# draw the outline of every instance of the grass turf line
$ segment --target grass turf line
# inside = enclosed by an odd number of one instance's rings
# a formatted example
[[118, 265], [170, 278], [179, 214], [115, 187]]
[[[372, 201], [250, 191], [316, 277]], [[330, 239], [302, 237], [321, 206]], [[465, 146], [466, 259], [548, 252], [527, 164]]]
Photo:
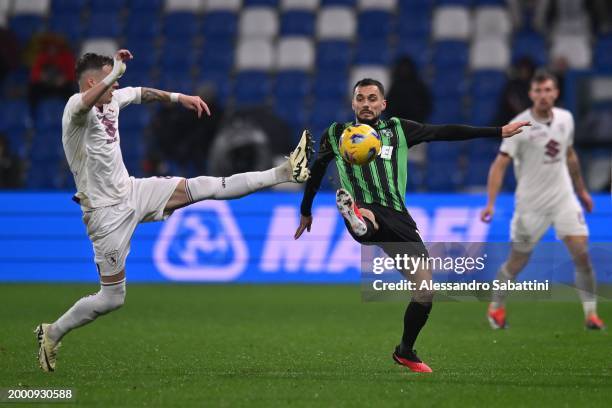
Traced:
[[[486, 303], [434, 303], [433, 313], [416, 346], [420, 356], [435, 370], [432, 375], [412, 374], [389, 358], [402, 333], [403, 303], [362, 303], [357, 286], [129, 285], [126, 306], [65, 337], [55, 373], [45, 374], [37, 367], [35, 338], [31, 331], [40, 321], [51, 321], [83, 295], [97, 291], [96, 285], [34, 285], [10, 284], [0, 286], [0, 388], [71, 388], [76, 390], [76, 403], [69, 406], [313, 406], [404, 406], [408, 404], [446, 406], [509, 405], [554, 406], [608, 406], [612, 388], [611, 340], [607, 332], [586, 332], [582, 325], [582, 312], [579, 302], [516, 302], [509, 305], [509, 331], [491, 331], [485, 318]], [[612, 322], [612, 303], [600, 303], [600, 316]]]

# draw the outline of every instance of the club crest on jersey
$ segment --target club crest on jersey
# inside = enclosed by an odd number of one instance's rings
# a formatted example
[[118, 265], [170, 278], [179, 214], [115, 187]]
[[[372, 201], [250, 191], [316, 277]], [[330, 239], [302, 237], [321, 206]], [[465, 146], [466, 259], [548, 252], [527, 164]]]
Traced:
[[112, 267], [116, 267], [118, 263], [118, 257], [119, 253], [118, 250], [113, 250], [104, 254], [105, 259]]
[[379, 131], [380, 135], [385, 137], [392, 138], [393, 135], [391, 130], [389, 129], [383, 129]]

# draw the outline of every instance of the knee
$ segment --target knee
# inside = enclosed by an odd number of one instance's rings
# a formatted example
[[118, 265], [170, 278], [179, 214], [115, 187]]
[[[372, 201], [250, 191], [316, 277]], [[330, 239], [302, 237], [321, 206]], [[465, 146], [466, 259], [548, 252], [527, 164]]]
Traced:
[[103, 288], [99, 294], [100, 302], [100, 306], [99, 311], [102, 315], [118, 309], [124, 305], [125, 301], [126, 293], [124, 285], [116, 285], [118, 286], [112, 287]]

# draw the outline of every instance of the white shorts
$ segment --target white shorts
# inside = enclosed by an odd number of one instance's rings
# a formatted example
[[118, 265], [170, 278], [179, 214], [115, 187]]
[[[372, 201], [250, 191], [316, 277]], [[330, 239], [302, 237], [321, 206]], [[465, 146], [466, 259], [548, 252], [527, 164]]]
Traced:
[[100, 276], [112, 276], [122, 271], [125, 267], [126, 259], [130, 249], [130, 241], [137, 225], [142, 222], [160, 221], [169, 217], [172, 213], [163, 213], [166, 205], [182, 178], [178, 177], [165, 178], [155, 177], [140, 179], [130, 177], [131, 183], [130, 190], [125, 200], [117, 204], [84, 212], [83, 220], [87, 228], [88, 235], [93, 245], [95, 262]]
[[551, 225], [554, 227], [557, 239], [562, 239], [567, 236], [589, 236], [589, 231], [584, 216], [583, 211], [577, 201], [572, 201], [558, 207], [557, 210], [546, 213], [524, 212], [515, 211], [511, 223], [511, 241], [514, 243], [513, 248], [521, 252], [530, 252], [535, 246]]

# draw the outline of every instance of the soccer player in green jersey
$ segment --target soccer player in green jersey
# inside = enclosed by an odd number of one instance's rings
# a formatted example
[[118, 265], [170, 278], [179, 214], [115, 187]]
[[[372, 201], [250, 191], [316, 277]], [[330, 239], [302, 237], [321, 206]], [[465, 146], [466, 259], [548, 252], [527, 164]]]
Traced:
[[[482, 137], [495, 138], [510, 137], [521, 132], [521, 127], [528, 126], [530, 122], [515, 122], [502, 127], [473, 127], [462, 125], [429, 125], [395, 117], [385, 120], [380, 117], [386, 106], [383, 85], [377, 80], [366, 78], [357, 82], [353, 88], [352, 105], [356, 120], [348, 123], [332, 123], [321, 137], [319, 152], [311, 170], [311, 177], [307, 182], [301, 206], [301, 220], [293, 238], [298, 239], [305, 230], [310, 231], [313, 220], [311, 210], [313, 200], [330, 161], [335, 160], [342, 186], [336, 193], [337, 206], [351, 235], [360, 243], [380, 246], [391, 258], [403, 251], [415, 256], [427, 255], [427, 251], [419, 234], [416, 224], [406, 209], [405, 198], [407, 174], [407, 154], [409, 148], [422, 142], [437, 141], [457, 141]], [[432, 307], [433, 291], [416, 290], [404, 314], [404, 329], [401, 341], [393, 353], [393, 360], [415, 372], [432, 372], [431, 368], [420, 360], [413, 349], [417, 336], [426, 322]], [[381, 154], [367, 165], [357, 166], [347, 163], [338, 152], [339, 139], [345, 128], [358, 123], [371, 125], [382, 138]], [[419, 287], [420, 282], [431, 279], [431, 272], [428, 268], [415, 271], [401, 271]], [[402, 251], [398, 251], [398, 243], [406, 243]]]

